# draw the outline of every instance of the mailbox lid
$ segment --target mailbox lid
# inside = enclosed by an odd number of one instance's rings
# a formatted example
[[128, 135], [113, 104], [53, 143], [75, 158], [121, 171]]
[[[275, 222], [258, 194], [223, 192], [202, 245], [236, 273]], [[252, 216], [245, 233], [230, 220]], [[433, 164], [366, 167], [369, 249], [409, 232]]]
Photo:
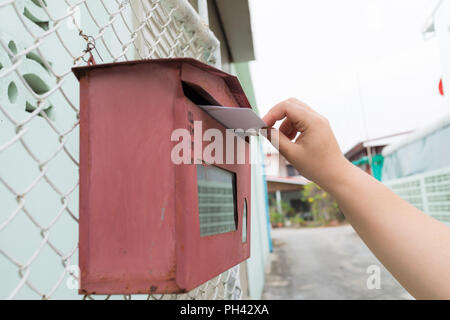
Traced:
[[73, 74], [79, 79], [91, 70], [109, 68], [114, 68], [118, 66], [125, 65], [160, 64], [160, 65], [169, 64], [177, 66], [182, 74], [182, 81], [186, 74], [185, 70], [194, 70], [192, 68], [203, 71], [211, 76], [222, 78], [233, 96], [239, 107], [252, 108], [237, 77], [227, 73], [210, 65], [204, 63], [195, 59], [186, 57], [187, 58], [168, 58], [154, 59], [138, 60], [101, 64], [76, 67], [72, 68]]

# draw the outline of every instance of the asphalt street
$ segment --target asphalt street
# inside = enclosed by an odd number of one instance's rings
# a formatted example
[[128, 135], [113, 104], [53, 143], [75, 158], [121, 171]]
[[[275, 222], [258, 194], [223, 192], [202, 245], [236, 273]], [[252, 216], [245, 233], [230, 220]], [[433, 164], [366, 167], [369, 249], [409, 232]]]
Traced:
[[[266, 270], [265, 288], [262, 299], [413, 299], [383, 266], [366, 246], [350, 225], [337, 227], [291, 229], [285, 228], [272, 230], [273, 246], [274, 250], [270, 255]], [[368, 288], [367, 281], [370, 276], [374, 274], [372, 270], [379, 270], [380, 288], [374, 288], [373, 282], [369, 285], [372, 289]]]

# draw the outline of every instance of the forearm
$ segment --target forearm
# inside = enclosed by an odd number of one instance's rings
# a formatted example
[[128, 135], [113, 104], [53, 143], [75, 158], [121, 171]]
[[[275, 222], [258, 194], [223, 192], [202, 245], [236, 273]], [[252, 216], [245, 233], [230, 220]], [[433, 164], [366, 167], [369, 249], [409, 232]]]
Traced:
[[318, 183], [335, 198], [349, 221], [363, 240], [385, 266], [408, 291], [417, 298], [443, 298], [450, 299], [450, 228], [425, 214], [404, 201], [382, 184], [361, 170], [345, 160], [335, 167], [334, 173], [329, 175], [330, 179]]

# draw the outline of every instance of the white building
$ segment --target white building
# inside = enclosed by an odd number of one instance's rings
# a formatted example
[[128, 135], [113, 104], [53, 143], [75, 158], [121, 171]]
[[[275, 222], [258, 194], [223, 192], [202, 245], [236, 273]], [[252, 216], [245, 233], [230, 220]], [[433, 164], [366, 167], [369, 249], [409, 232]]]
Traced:
[[[414, 133], [383, 150], [384, 161], [382, 178], [384, 183], [404, 199], [433, 217], [450, 225], [450, 112], [447, 116], [437, 119], [425, 127], [415, 131]], [[442, 67], [442, 83], [444, 95], [450, 111], [450, 0], [441, 0], [437, 4], [431, 15], [427, 20], [423, 29], [424, 40], [435, 38], [439, 47]]]

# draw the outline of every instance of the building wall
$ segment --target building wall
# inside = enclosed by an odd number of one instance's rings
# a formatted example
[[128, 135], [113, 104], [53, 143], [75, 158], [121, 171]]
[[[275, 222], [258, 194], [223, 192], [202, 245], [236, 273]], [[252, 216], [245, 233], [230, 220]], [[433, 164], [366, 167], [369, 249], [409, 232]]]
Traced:
[[272, 176], [286, 177], [289, 176], [288, 173], [288, 161], [281, 155], [276, 151], [277, 152], [275, 152], [271, 150], [271, 152], [266, 152], [265, 157], [265, 171], [267, 175]]
[[227, 72], [232, 73], [232, 69], [230, 56], [227, 48], [226, 39], [221, 23], [219, 14], [213, 0], [208, 0], [209, 27], [213, 32], [217, 38], [220, 42], [221, 46], [220, 45], [221, 60], [222, 64], [221, 69]]
[[[252, 199], [251, 216], [251, 256], [245, 263], [248, 286], [248, 291], [246, 293], [250, 299], [260, 299], [264, 285], [264, 272], [271, 244], [268, 205], [266, 183], [263, 162], [264, 155], [262, 151], [261, 143], [264, 138], [258, 137], [251, 137], [251, 151], [252, 163], [251, 174], [251, 195]], [[239, 63], [232, 66], [232, 70], [238, 77], [251, 104], [257, 113], [256, 103], [248, 63]]]

